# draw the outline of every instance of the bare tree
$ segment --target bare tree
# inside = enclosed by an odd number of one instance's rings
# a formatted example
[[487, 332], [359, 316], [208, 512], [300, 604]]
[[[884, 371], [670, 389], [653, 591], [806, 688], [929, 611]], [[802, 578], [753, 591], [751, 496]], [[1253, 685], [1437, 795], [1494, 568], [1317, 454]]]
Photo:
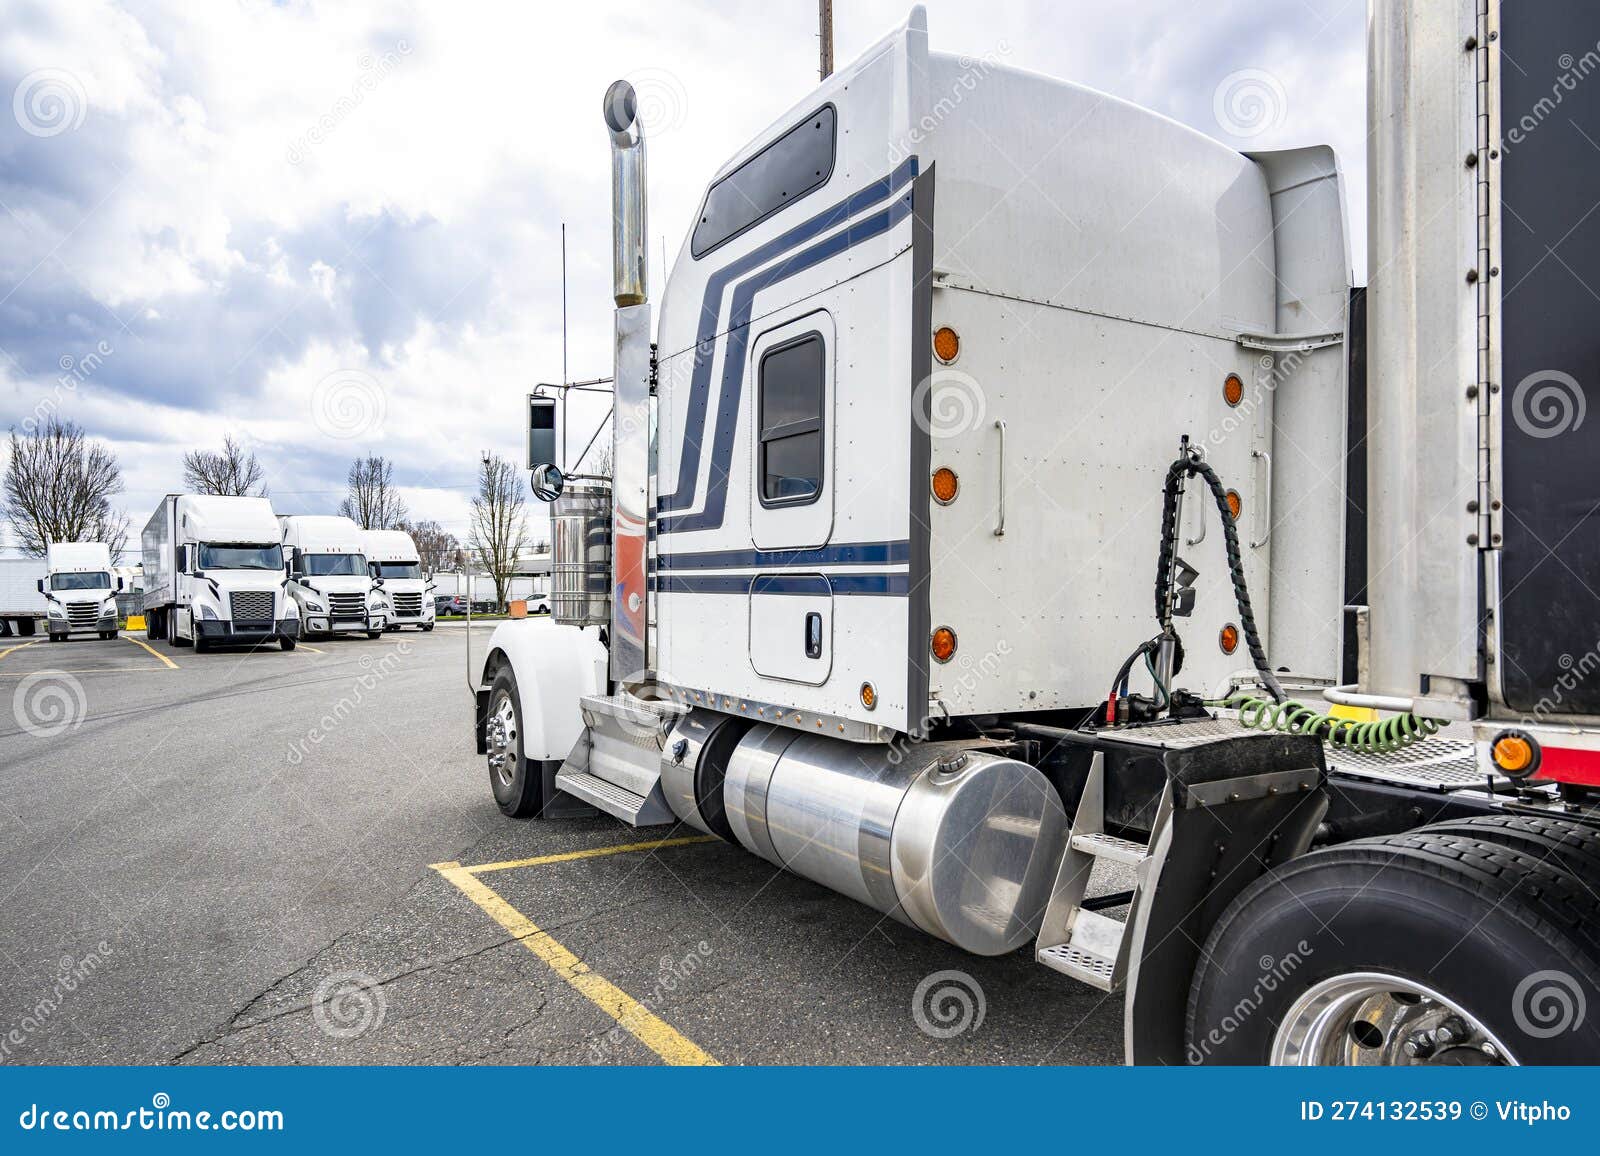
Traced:
[[341, 503], [338, 513], [353, 520], [364, 529], [391, 529], [400, 527], [408, 519], [408, 511], [394, 484], [392, 464], [379, 455], [352, 461], [347, 477], [349, 494]]
[[444, 530], [438, 522], [430, 520], [400, 527], [410, 534], [418, 549], [420, 561], [424, 572], [430, 576], [439, 571], [450, 567], [462, 547], [455, 536]]
[[52, 415], [34, 430], [20, 435], [14, 428], [9, 434], [9, 454], [4, 481], [3, 511], [24, 554], [41, 557], [52, 542], [105, 541], [116, 558], [127, 544], [129, 525], [128, 515], [112, 506], [110, 498], [124, 489], [116, 454], [105, 446], [89, 440], [81, 426]]
[[476, 564], [489, 573], [494, 582], [497, 603], [503, 606], [516, 560], [527, 548], [526, 498], [520, 472], [509, 460], [492, 454], [480, 465], [478, 494], [473, 500], [469, 546]]
[[185, 488], [201, 494], [231, 496], [267, 496], [264, 480], [264, 472], [253, 451], [248, 452], [230, 435], [225, 436], [223, 449], [219, 451], [195, 450], [185, 453], [183, 461]]

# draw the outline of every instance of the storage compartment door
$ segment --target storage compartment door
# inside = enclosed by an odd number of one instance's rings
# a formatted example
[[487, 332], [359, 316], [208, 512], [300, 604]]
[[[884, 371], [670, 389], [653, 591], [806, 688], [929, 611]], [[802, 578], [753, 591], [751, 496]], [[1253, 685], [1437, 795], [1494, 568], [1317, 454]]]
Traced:
[[760, 676], [808, 685], [823, 685], [828, 679], [832, 665], [833, 599], [829, 580], [821, 574], [766, 573], [755, 576], [751, 584], [749, 612], [750, 661]]

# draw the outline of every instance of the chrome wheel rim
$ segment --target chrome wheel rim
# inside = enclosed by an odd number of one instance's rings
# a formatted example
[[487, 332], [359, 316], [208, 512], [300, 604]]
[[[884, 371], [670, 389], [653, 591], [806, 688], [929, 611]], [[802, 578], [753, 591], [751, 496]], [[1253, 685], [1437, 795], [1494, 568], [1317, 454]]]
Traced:
[[1270, 1062], [1278, 1066], [1517, 1065], [1515, 1057], [1496, 1036], [1465, 1008], [1427, 985], [1386, 973], [1362, 972], [1326, 978], [1303, 993], [1288, 1010], [1273, 1039]]
[[504, 787], [510, 788], [515, 772], [518, 740], [515, 711], [508, 694], [500, 693], [491, 705], [491, 712], [486, 722], [485, 733], [488, 766], [497, 783]]

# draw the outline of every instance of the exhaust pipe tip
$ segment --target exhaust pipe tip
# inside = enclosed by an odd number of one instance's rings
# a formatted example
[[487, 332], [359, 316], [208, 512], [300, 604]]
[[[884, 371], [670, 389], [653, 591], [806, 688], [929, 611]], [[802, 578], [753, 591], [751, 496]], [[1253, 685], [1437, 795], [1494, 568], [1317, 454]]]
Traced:
[[640, 138], [638, 119], [637, 96], [632, 84], [623, 78], [613, 82], [606, 91], [603, 101], [603, 117], [616, 145], [626, 148], [636, 144]]

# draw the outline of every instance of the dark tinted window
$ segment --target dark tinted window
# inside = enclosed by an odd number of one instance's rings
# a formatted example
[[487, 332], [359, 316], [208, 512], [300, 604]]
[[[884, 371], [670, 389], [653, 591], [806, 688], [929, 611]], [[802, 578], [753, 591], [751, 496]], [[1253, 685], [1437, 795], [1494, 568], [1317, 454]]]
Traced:
[[835, 112], [831, 105], [819, 110], [710, 188], [692, 239], [691, 252], [697, 258], [824, 184], [833, 170], [835, 146]]
[[816, 499], [820, 492], [823, 462], [823, 416], [825, 392], [825, 346], [820, 334], [812, 334], [768, 352], [761, 360], [759, 386], [759, 450], [761, 497], [764, 504], [802, 504]]

